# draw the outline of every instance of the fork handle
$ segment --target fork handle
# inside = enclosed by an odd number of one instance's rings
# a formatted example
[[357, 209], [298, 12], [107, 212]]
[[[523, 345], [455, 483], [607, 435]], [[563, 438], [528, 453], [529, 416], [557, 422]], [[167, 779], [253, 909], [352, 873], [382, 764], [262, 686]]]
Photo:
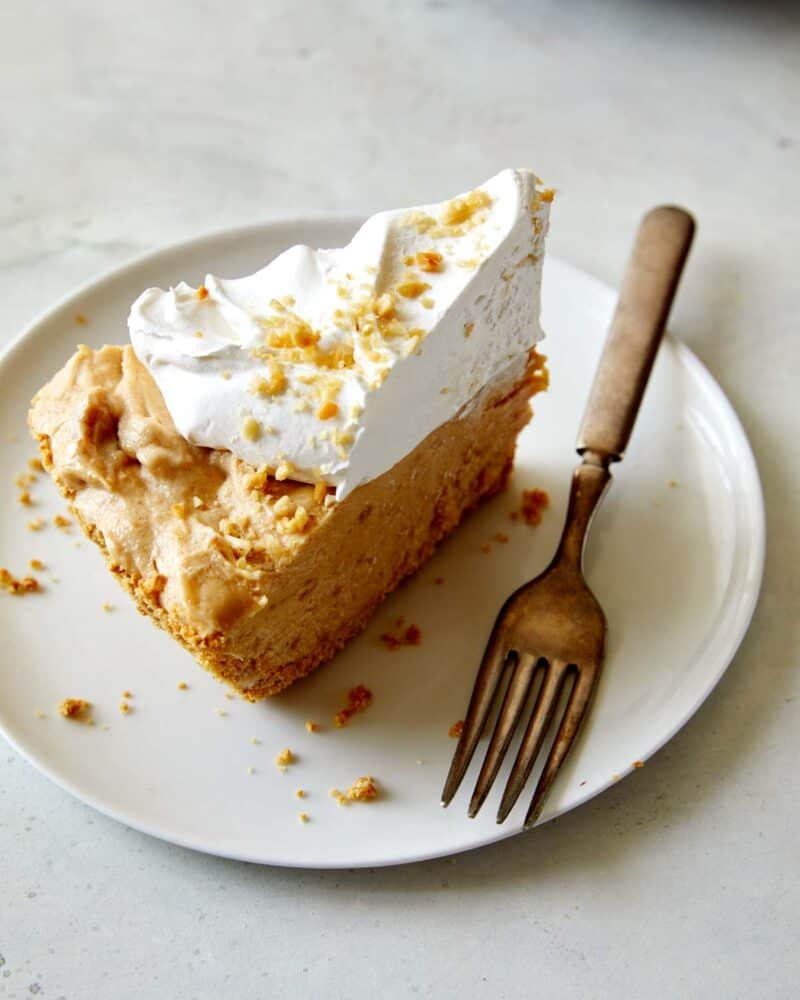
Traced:
[[577, 449], [579, 453], [594, 452], [605, 464], [622, 459], [633, 427], [694, 233], [694, 220], [688, 212], [675, 206], [662, 206], [648, 212], [640, 224], [624, 276], [618, 302], [595, 377], [578, 436]]

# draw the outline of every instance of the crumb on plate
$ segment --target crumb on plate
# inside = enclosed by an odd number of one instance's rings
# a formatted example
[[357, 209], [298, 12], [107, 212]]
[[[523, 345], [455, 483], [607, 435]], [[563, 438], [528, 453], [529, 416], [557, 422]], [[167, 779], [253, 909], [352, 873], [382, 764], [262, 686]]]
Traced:
[[348, 692], [348, 705], [337, 713], [333, 719], [334, 725], [338, 728], [346, 726], [349, 722], [353, 715], [363, 711], [372, 703], [373, 695], [372, 691], [364, 685], [357, 685]]
[[87, 700], [80, 698], [66, 698], [59, 704], [58, 709], [60, 715], [66, 719], [73, 721], [77, 721], [92, 725], [91, 715], [92, 704]]

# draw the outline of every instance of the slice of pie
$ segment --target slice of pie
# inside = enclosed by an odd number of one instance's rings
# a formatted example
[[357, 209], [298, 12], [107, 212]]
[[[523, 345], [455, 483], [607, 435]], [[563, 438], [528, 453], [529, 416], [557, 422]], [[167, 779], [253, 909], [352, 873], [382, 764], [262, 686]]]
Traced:
[[443, 204], [373, 216], [343, 250], [292, 248], [251, 277], [148, 290], [133, 305], [129, 322], [131, 345], [81, 348], [33, 399], [29, 420], [45, 463], [88, 536], [100, 546], [111, 569], [145, 613], [179, 640], [207, 668], [251, 701], [274, 694], [323, 663], [364, 626], [380, 600], [423, 563], [468, 510], [504, 487], [512, 464], [517, 434], [530, 418], [529, 399], [548, 384], [538, 344], [541, 265], [551, 195], [529, 171], [506, 170], [475, 191]]

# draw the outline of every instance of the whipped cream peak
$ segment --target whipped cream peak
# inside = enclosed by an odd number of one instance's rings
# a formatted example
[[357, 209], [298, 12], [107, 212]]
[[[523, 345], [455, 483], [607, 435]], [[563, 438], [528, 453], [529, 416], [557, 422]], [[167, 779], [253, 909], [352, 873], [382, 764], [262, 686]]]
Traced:
[[541, 267], [551, 194], [528, 170], [504, 170], [479, 188], [441, 204], [380, 213], [367, 220], [345, 248], [316, 250], [294, 245], [253, 275], [233, 280], [208, 275], [200, 289], [181, 283], [167, 291], [149, 288], [133, 303], [129, 319], [130, 338], [138, 358], [149, 370], [181, 435], [193, 444], [226, 450], [277, 478], [335, 485], [338, 499], [389, 469], [438, 427], [464, 410], [485, 385], [526, 365], [528, 352], [543, 337], [539, 325]]

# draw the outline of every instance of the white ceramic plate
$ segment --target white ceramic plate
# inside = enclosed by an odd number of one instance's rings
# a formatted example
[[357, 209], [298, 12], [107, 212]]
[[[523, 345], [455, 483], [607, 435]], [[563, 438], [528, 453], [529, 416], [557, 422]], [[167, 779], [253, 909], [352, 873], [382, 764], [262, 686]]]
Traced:
[[[489, 628], [506, 594], [542, 569], [552, 551], [563, 519], [575, 434], [615, 298], [613, 291], [559, 260], [548, 261], [544, 287], [544, 320], [552, 378], [551, 391], [536, 402], [536, 418], [520, 438], [516, 469], [509, 491], [472, 516], [421, 572], [383, 605], [364, 634], [331, 663], [278, 698], [257, 706], [225, 698], [225, 690], [168, 637], [139, 616], [90, 543], [51, 524], [64, 506], [44, 476], [33, 488], [35, 507], [20, 507], [12, 480], [36, 451], [24, 428], [28, 400], [83, 340], [93, 345], [125, 340], [128, 305], [146, 285], [202, 280], [207, 270], [227, 275], [248, 273], [293, 242], [341, 246], [356, 224], [331, 220], [258, 226], [206, 236], [141, 258], [78, 291], [34, 323], [4, 356], [0, 369], [0, 444], [2, 448], [0, 563], [21, 575], [33, 556], [46, 562], [45, 593], [22, 598], [0, 594], [0, 725], [8, 740], [51, 779], [92, 806], [144, 832], [203, 851], [270, 864], [326, 868], [387, 865], [463, 851], [519, 832], [527, 794], [502, 828], [493, 821], [501, 780], [476, 821], [465, 817], [477, 761], [450, 809], [439, 806], [440, 789], [455, 745], [447, 729], [462, 716]], [[596, 520], [588, 552], [588, 577], [610, 620], [607, 665], [591, 717], [549, 800], [543, 821], [583, 803], [650, 756], [688, 720], [716, 684], [742, 639], [758, 597], [764, 550], [764, 518], [758, 473], [742, 428], [720, 389], [688, 349], [668, 338], [658, 359], [630, 451]], [[509, 520], [522, 488], [535, 486], [549, 490], [553, 504], [537, 529]], [[384, 792], [380, 801], [341, 808], [327, 793], [366, 773], [376, 776]], [[330, 725], [349, 688], [360, 682], [374, 691], [374, 705], [342, 730]], [[423, 645], [388, 652], [378, 637], [400, 615], [422, 628]], [[55, 708], [63, 697], [85, 697], [96, 705], [94, 728], [64, 721]], [[275, 753], [288, 745], [298, 759], [284, 774], [274, 766]], [[132, 714], [123, 718], [117, 706], [123, 690], [133, 691]], [[52, 522], [38, 534], [25, 529], [34, 516]], [[307, 733], [306, 719], [321, 722], [323, 732]], [[491, 541], [497, 531], [511, 536], [508, 545]]]

